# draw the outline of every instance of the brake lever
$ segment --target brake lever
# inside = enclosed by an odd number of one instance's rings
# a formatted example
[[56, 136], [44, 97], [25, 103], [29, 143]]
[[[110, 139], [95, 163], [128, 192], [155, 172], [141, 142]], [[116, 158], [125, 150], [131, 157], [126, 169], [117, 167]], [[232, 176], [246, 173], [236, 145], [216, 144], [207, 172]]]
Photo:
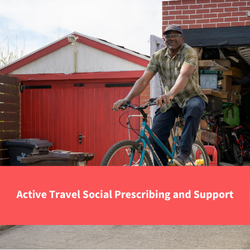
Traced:
[[129, 107], [129, 104], [131, 104], [131, 101], [126, 101], [126, 103], [122, 105], [121, 105], [119, 109], [125, 110], [125, 109]]

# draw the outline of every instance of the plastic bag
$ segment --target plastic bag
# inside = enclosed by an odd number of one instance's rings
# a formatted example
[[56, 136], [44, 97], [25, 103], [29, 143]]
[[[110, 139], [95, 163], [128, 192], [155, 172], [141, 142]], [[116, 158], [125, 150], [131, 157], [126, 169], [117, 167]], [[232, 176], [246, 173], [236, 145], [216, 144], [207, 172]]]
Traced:
[[240, 114], [239, 107], [235, 104], [227, 103], [229, 104], [225, 104], [223, 108], [223, 115], [224, 113], [223, 121], [230, 125], [231, 126], [239, 126], [240, 124]]

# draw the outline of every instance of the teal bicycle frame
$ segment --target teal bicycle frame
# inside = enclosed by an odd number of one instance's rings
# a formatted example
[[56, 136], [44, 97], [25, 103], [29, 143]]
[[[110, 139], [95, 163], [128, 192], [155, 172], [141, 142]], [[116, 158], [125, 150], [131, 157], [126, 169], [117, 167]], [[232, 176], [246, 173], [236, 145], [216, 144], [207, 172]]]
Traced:
[[[157, 162], [159, 166], [162, 166], [162, 164], [159, 158], [154, 149], [153, 149], [149, 140], [145, 133], [146, 130], [149, 134], [160, 147], [166, 154], [170, 159], [170, 164], [174, 163], [173, 162], [173, 159], [175, 154], [177, 145], [178, 145], [177, 136], [177, 130], [179, 123], [179, 118], [180, 120], [179, 116], [177, 119], [175, 133], [172, 148], [172, 154], [166, 147], [158, 138], [153, 132], [147, 124], [147, 121], [144, 117], [140, 131], [140, 135], [136, 142], [142, 142], [143, 145], [142, 150], [141, 157], [140, 161], [139, 166], [142, 166], [143, 161], [145, 153], [146, 148], [147, 144], [149, 148], [152, 153], [154, 158]], [[133, 161], [134, 155], [134, 151], [131, 155], [130, 161], [129, 163], [131, 167]], [[190, 159], [193, 165], [195, 165], [194, 164], [191, 159]]]

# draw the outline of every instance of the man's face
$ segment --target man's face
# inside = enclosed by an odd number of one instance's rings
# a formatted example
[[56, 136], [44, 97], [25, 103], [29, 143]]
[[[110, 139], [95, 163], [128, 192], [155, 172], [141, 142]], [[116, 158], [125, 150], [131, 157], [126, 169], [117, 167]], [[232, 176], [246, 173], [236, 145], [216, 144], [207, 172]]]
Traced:
[[[184, 41], [184, 38], [179, 32], [175, 31], [169, 31], [164, 37], [164, 40], [166, 45], [170, 50], [174, 50], [179, 49]], [[170, 38], [166, 38], [166, 35], [169, 36], [170, 36]], [[179, 37], [174, 37], [174, 35], [176, 35]]]

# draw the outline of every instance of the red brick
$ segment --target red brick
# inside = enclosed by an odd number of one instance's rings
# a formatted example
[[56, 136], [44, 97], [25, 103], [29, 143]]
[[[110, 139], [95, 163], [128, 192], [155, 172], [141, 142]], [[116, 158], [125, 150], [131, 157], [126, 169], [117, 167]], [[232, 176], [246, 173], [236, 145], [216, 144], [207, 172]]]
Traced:
[[203, 7], [203, 5], [201, 4], [196, 4], [194, 5], [189, 5], [189, 9], [202, 9]]
[[250, 11], [250, 8], [248, 7], [239, 7], [239, 11]]
[[198, 25], [189, 25], [189, 29], [195, 29], [202, 28], [202, 25], [200, 24]]
[[250, 21], [246, 21], [245, 24], [245, 26], [250, 26]]
[[164, 15], [167, 16], [169, 15], [169, 11], [162, 11], [162, 19]]
[[189, 29], [189, 25], [182, 25], [182, 27], [181, 25], [182, 29]]
[[225, 1], [223, 0], [211, 0], [211, 3], [223, 3]]
[[246, 6], [247, 4], [248, 3], [244, 2], [240, 1], [242, 2], [238, 2], [232, 3], [233, 8], [234, 7], [241, 6]]
[[217, 23], [217, 27], [219, 28], [220, 27], [230, 27], [230, 23]]
[[226, 0], [223, 2], [238, 2], [240, 0]]
[[228, 18], [224, 18], [224, 21], [227, 22], [238, 22], [238, 20], [239, 22], [238, 17], [232, 17]]
[[196, 20], [184, 20], [182, 21], [182, 25], [185, 24], [183, 25], [196, 24], [195, 21]]
[[190, 19], [189, 16], [190, 15], [183, 15], [179, 16], [176, 16], [176, 20]]
[[218, 8], [231, 7], [232, 5], [232, 3], [218, 3]]
[[204, 4], [203, 7], [205, 9], [217, 8], [217, 4]]
[[250, 6], [250, 2], [247, 2], [247, 6]]
[[169, 14], [172, 15], [181, 15], [182, 13], [182, 11], [180, 10], [175, 10], [173, 11], [169, 11]]
[[184, 14], [190, 14], [188, 15], [192, 14], [196, 14], [196, 11], [194, 10], [184, 10], [182, 11], [183, 13], [182, 14], [186, 15]]
[[244, 17], [239, 17], [239, 21], [247, 21], [248, 20], [246, 16]]
[[243, 22], [232, 22], [231, 25], [232, 27], [241, 26], [245, 26], [245, 23]]
[[211, 1], [209, 0], [197, 0], [197, 4], [211, 3]]
[[196, 4], [196, 0], [184, 0], [183, 3], [184, 4], [191, 5], [192, 4]]
[[175, 6], [166, 6], [162, 8], [163, 11], [174, 10], [175, 10]]
[[227, 17], [231, 17], [232, 13], [218, 13], [217, 12], [218, 18]]
[[210, 13], [215, 13], [224, 12], [224, 9], [222, 8], [214, 8], [216, 9], [212, 9], [211, 8]]
[[197, 9], [196, 12], [196, 14], [208, 14], [209, 13], [209, 9]]
[[164, 20], [162, 23], [163, 26], [165, 26], [169, 25], [169, 21]]
[[182, 23], [182, 21], [180, 20], [176, 20], [172, 21], [169, 21], [169, 24], [174, 24], [181, 25]]
[[204, 16], [202, 17], [207, 18], [217, 18], [218, 16], [218, 14], [216, 13], [212, 13], [214, 14], [204, 14]]
[[169, 1], [162, 1], [162, 6], [168, 6], [169, 5]]
[[232, 7], [230, 8], [225, 8], [225, 12], [232, 12], [239, 11], [239, 8], [237, 7]]
[[195, 15], [190, 15], [190, 19], [202, 19], [203, 17], [203, 15], [201, 14], [197, 15], [199, 14]]
[[224, 18], [213, 18], [215, 19], [210, 19], [210, 22], [213, 23], [215, 22], [216, 23], [225, 21], [222, 19]]
[[246, 16], [246, 12], [234, 12], [233, 11], [232, 16]]
[[183, 20], [182, 23], [183, 24], [187, 25], [190, 24], [195, 24], [196, 21], [194, 20]]
[[164, 15], [163, 18], [163, 20], [175, 20], [176, 18], [176, 16], [172, 15], [173, 16], [168, 15]]
[[169, 6], [172, 5], [170, 6], [177, 5], [182, 5], [182, 1], [181, 0], [179, 1], [169, 1]]
[[203, 24], [203, 28], [216, 28], [217, 27], [216, 24]]
[[210, 20], [208, 19], [198, 19], [200, 20], [196, 20], [196, 22], [197, 24], [201, 24], [210, 23]]
[[185, 10], [189, 9], [189, 6], [187, 5], [182, 5], [180, 6], [176, 6], [176, 10], [184, 10], [187, 9]]

